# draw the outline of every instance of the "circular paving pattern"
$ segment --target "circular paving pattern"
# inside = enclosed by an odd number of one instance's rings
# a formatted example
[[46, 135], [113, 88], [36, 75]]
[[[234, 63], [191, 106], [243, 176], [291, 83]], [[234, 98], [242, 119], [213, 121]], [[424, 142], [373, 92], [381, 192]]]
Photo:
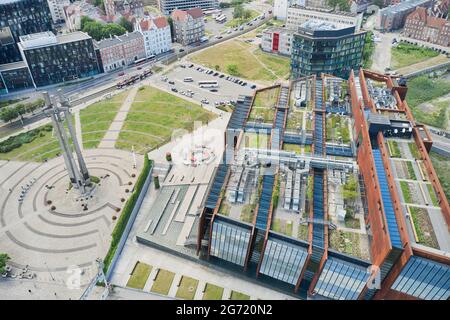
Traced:
[[70, 189], [68, 177], [62, 156], [43, 163], [32, 162], [0, 161], [0, 243], [0, 251], [8, 253], [12, 259], [10, 264], [14, 267], [21, 268], [28, 265], [30, 271], [36, 274], [36, 280], [66, 282], [69, 276], [68, 269], [77, 266], [83, 270], [82, 283], [89, 282], [98, 269], [94, 263], [96, 258], [104, 258], [109, 247], [112, 231], [122, 208], [132, 189], [142, 166], [143, 159], [139, 156], [137, 169], [133, 168], [134, 161], [131, 153], [123, 151], [94, 149], [85, 151], [84, 154], [90, 175], [98, 177], [99, 181], [91, 195], [87, 197], [80, 198], [76, 189]]

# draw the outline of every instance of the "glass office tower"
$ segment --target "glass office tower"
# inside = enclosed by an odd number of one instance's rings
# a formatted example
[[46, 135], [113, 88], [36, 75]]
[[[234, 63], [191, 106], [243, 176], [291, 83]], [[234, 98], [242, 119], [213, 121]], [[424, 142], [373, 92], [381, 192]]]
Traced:
[[364, 48], [365, 32], [359, 32], [355, 33], [355, 27], [338, 28], [334, 25], [329, 23], [312, 21], [308, 21], [300, 27], [294, 35], [291, 56], [291, 74], [294, 79], [305, 76], [314, 74], [318, 75], [324, 73], [347, 79], [348, 79], [351, 69], [358, 70], [361, 64], [363, 48]]

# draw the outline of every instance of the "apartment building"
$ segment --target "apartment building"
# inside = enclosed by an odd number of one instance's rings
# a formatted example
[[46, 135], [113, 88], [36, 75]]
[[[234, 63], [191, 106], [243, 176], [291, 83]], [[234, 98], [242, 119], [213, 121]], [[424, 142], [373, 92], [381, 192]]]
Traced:
[[380, 30], [385, 31], [390, 31], [399, 29], [403, 27], [405, 23], [407, 16], [412, 12], [418, 7], [423, 7], [427, 8], [431, 6], [433, 0], [406, 0], [406, 1], [381, 9], [380, 9], [378, 13], [375, 27]]
[[261, 49], [266, 52], [279, 54], [289, 56], [291, 55], [292, 38], [293, 38], [292, 32], [286, 29], [282, 28], [268, 28], [262, 32]]
[[205, 34], [205, 25], [203, 17], [203, 12], [201, 8], [196, 8], [194, 9], [190, 9], [185, 11], [181, 10], [174, 10], [171, 15], [173, 22], [174, 33], [175, 41], [183, 45], [188, 45], [200, 41]]
[[141, 32], [144, 38], [145, 49], [147, 57], [160, 54], [172, 50], [172, 42], [170, 26], [166, 18], [164, 17], [159, 17], [154, 19], [145, 19], [140, 21], [136, 23], [135, 29], [140, 32]]
[[428, 15], [426, 8], [419, 7], [407, 16], [403, 30], [403, 34], [407, 37], [428, 42], [442, 46], [447, 47], [450, 45], [450, 23], [447, 19], [439, 18]]
[[65, 18], [64, 7], [70, 5], [70, 0], [47, 0], [52, 18], [52, 19], [55, 24], [59, 24], [64, 22]]

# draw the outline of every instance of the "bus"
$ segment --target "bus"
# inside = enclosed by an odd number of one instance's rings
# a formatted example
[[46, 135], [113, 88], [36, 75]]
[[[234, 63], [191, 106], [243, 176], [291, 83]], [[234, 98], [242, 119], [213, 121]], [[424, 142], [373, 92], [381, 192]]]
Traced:
[[135, 60], [134, 63], [136, 65], [142, 64], [146, 62], [152, 61], [154, 60], [156, 56], [154, 55], [149, 55], [151, 56], [140, 59]]
[[199, 81], [198, 83], [200, 88], [217, 88], [219, 86], [217, 81], [211, 81], [207, 80], [209, 81]]
[[221, 16], [217, 16], [215, 19], [217, 23], [224, 23], [227, 19], [225, 15], [219, 15]]

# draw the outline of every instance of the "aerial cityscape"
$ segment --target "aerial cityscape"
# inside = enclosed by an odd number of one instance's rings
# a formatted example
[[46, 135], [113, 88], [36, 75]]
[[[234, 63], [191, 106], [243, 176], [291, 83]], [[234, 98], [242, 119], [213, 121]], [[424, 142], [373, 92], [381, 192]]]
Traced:
[[219, 310], [184, 308], [200, 300], [262, 304], [250, 314], [273, 314], [267, 300], [300, 301], [319, 300], [450, 300], [450, 7], [450, 0], [0, 0], [0, 300], [164, 300], [184, 304], [177, 314], [211, 314]]

